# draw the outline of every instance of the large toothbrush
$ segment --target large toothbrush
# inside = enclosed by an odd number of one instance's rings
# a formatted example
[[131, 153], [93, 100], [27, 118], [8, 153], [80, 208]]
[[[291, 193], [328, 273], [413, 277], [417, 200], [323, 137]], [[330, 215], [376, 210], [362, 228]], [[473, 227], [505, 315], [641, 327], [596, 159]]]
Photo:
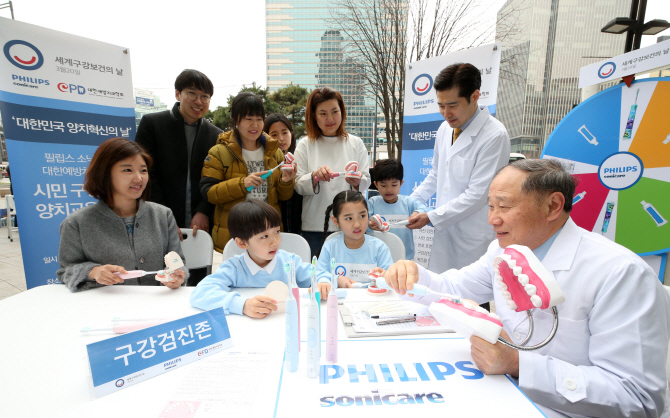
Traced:
[[[460, 297], [449, 294], [436, 292], [428, 288], [427, 286], [415, 283], [411, 290], [406, 290], [406, 294], [412, 294], [418, 296], [424, 296], [428, 295], [437, 296], [448, 299], [455, 303], [461, 303]], [[386, 282], [384, 278], [377, 275], [372, 272], [369, 276], [371, 280], [375, 281], [376, 287], [381, 289], [394, 290]]]
[[316, 257], [314, 257], [312, 265], [310, 267], [310, 271], [312, 278], [311, 283], [312, 289], [308, 311], [308, 315], [307, 356], [307, 376], [310, 378], [318, 378], [320, 365], [320, 323], [319, 306], [317, 300], [317, 291], [316, 293], [317, 283], [315, 261]]
[[331, 286], [327, 302], [327, 317], [326, 340], [326, 360], [333, 363], [337, 363], [338, 327], [338, 297], [336, 292], [337, 288], [337, 278], [335, 272], [336, 262], [334, 258], [330, 262], [331, 268]]
[[293, 284], [291, 278], [291, 263], [288, 262], [284, 264], [284, 271], [289, 274], [288, 281], [288, 285], [289, 289], [288, 296], [286, 303], [286, 343], [285, 347], [286, 367], [289, 372], [295, 372], [298, 370], [299, 362], [299, 333], [297, 302], [292, 291]]

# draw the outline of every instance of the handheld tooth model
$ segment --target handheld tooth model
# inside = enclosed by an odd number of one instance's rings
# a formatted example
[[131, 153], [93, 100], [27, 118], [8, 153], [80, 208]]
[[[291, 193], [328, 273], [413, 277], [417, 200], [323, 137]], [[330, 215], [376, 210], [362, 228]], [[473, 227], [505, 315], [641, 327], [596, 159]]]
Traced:
[[[279, 164], [271, 169], [266, 173], [260, 176], [261, 179], [264, 180], [271, 176], [274, 171], [278, 168], [282, 169], [283, 170], [290, 169], [285, 167], [288, 163], [288, 167], [292, 167], [292, 162], [294, 159], [293, 155], [291, 153], [287, 153], [285, 157], [285, 163]], [[256, 186], [250, 186], [245, 189], [249, 191], [253, 190]], [[291, 163], [287, 162], [289, 154], [291, 157]]]
[[326, 340], [326, 360], [333, 363], [337, 363], [338, 345], [338, 297], [336, 292], [337, 288], [337, 277], [335, 273], [336, 262], [334, 258], [331, 261], [331, 286], [327, 301], [327, 317]]
[[166, 269], [157, 271], [131, 270], [124, 274], [117, 272], [113, 273], [124, 280], [142, 277], [146, 275], [154, 274], [156, 275], [155, 279], [162, 282], [168, 282], [172, 281], [169, 277], [174, 271], [184, 266], [183, 261], [177, 252], [171, 251], [163, 257], [166, 265]]
[[361, 178], [361, 174], [362, 173], [358, 172], [359, 168], [359, 164], [355, 161], [350, 161], [345, 167], [345, 172], [335, 172], [330, 175], [331, 179], [341, 176], [345, 176], [345, 178]]
[[285, 171], [294, 169], [293, 168], [293, 163], [295, 159], [295, 158], [291, 152], [287, 152], [285, 156], [285, 161], [283, 165], [282, 163], [280, 170]]
[[381, 232], [387, 232], [391, 229], [389, 223], [384, 220], [379, 214], [375, 214], [370, 217], [370, 220], [378, 227]]
[[[367, 288], [367, 292], [372, 295], [377, 296], [382, 295], [389, 294], [389, 290], [386, 288], [379, 288], [376, 284], [378, 279], [381, 277], [375, 273], [369, 272], [369, 278], [371, 282]], [[382, 277], [381, 280], [385, 282]]]
[[285, 347], [286, 365], [287, 371], [294, 372], [298, 370], [299, 362], [299, 332], [298, 311], [297, 302], [293, 294], [292, 289], [294, 285], [293, 281], [292, 268], [293, 263], [289, 262], [284, 264], [284, 271], [289, 274], [288, 281], [288, 289], [289, 287], [288, 297], [286, 303], [286, 343]]
[[312, 278], [311, 282], [312, 290], [307, 315], [308, 321], [307, 325], [308, 329], [307, 340], [307, 376], [310, 378], [318, 378], [320, 366], [320, 315], [318, 299], [316, 271], [315, 260], [314, 256], [312, 265], [310, 267], [310, 271]]
[[[495, 278], [509, 309], [519, 312], [526, 311], [529, 319], [529, 333], [524, 340], [517, 345], [508, 341], [499, 335], [502, 330], [502, 324], [496, 316], [488, 313], [483, 309], [475, 306], [469, 306], [465, 303], [460, 306], [454, 306], [443, 300], [432, 304], [429, 309], [439, 321], [443, 321], [465, 336], [476, 335], [494, 344], [496, 340], [517, 350], [528, 351], [539, 349], [549, 343], [555, 335], [558, 325], [558, 313], [556, 305], [564, 302], [565, 298], [552, 273], [547, 270], [528, 247], [517, 245], [510, 245], [505, 249], [504, 253], [494, 259]], [[529, 347], [524, 346], [531, 338], [534, 326], [531, 310], [536, 308], [543, 309], [551, 308], [554, 318], [554, 324], [547, 338], [540, 343]]]

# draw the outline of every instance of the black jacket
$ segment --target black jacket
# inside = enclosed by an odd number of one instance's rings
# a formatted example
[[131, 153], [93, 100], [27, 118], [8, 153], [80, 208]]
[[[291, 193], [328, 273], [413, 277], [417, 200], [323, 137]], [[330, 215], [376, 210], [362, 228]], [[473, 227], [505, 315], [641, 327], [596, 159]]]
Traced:
[[[171, 110], [146, 115], [141, 119], [136, 136], [136, 142], [143, 146], [153, 159], [153, 165], [149, 172], [151, 183], [151, 193], [149, 200], [166, 206], [171, 209], [179, 227], [186, 228], [191, 226], [185, 224], [185, 206], [187, 171], [188, 164], [187, 157], [187, 144], [184, 125], [184, 119], [179, 110], [180, 103], [178, 101]], [[190, 164], [191, 198], [191, 213], [193, 217], [198, 211], [206, 215], [210, 218], [209, 224], [212, 228], [212, 218], [214, 206], [202, 198], [199, 185], [204, 160], [207, 156], [209, 151], [216, 143], [217, 137], [222, 131], [206, 120], [201, 118], [195, 141], [192, 150]]]

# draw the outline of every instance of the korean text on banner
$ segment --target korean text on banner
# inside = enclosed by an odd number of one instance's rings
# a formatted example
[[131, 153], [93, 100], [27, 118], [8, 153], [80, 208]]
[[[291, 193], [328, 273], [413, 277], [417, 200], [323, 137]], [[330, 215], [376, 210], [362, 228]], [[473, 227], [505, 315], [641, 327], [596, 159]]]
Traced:
[[[404, 183], [401, 187], [401, 194], [409, 196], [421, 184], [432, 168], [434, 147], [438, 129], [445, 121], [439, 110], [434, 84], [434, 80], [441, 70], [454, 63], [469, 63], [480, 69], [482, 80], [478, 104], [488, 106], [490, 114], [495, 117], [501, 52], [501, 45], [496, 43], [411, 63], [406, 71], [402, 150], [404, 173]], [[414, 260], [425, 267], [429, 257], [432, 238], [431, 227], [426, 227], [420, 231], [415, 231], [414, 240], [422, 245], [415, 252]], [[435, 208], [435, 196], [425, 203], [431, 208]]]
[[59, 225], [67, 215], [95, 202], [82, 188], [87, 167], [98, 145], [108, 138], [121, 137], [133, 140], [135, 136], [135, 116], [130, 64], [130, 57], [126, 48], [92, 40], [0, 17], [0, 46], [3, 52], [0, 58], [0, 112], [3, 121], [21, 237], [21, 243], [27, 286], [31, 288], [46, 284], [57, 284], [56, 273], [58, 266]]
[[87, 350], [92, 374], [93, 384], [96, 396], [103, 396], [198, 360], [233, 346], [224, 312], [220, 307], [216, 309], [87, 345]]

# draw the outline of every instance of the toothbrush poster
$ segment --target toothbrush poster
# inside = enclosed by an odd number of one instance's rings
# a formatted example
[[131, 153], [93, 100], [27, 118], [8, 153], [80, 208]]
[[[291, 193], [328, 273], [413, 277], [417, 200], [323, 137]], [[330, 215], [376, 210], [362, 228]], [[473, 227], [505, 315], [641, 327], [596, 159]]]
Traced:
[[[505, 375], [485, 375], [473, 364], [468, 340], [460, 337], [448, 338], [422, 339], [420, 350], [416, 350], [417, 341], [413, 339], [388, 341], [383, 339], [361, 340], [341, 340], [338, 361], [334, 365], [322, 359], [319, 380], [306, 377], [306, 366], [303, 361], [296, 373], [283, 373], [278, 394], [275, 417], [313, 416], [328, 417], [368, 418], [372, 416], [398, 417], [419, 416], [494, 416], [498, 418], [541, 417], [545, 416]], [[406, 353], [413, 353], [410, 358]]]
[[565, 163], [578, 181], [573, 202], [571, 217], [581, 227], [602, 235], [643, 256], [670, 252], [670, 160], [670, 118], [667, 111], [670, 107], [670, 78], [651, 78], [635, 81], [629, 88], [620, 83], [597, 94], [580, 104], [559, 123], [549, 138], [541, 157], [557, 159]]

